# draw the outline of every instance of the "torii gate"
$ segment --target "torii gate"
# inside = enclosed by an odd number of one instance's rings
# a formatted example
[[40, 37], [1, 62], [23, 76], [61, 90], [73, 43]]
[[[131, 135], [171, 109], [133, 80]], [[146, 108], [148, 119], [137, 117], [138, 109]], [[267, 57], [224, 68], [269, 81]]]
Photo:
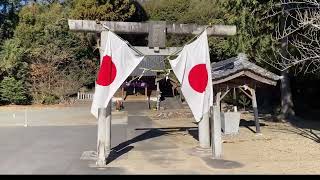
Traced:
[[[119, 34], [148, 34], [148, 47], [133, 47], [146, 55], [156, 55], [167, 56], [177, 51], [179, 47], [165, 47], [166, 33], [175, 34], [198, 34], [204, 30], [205, 26], [202, 26], [194, 24], [169, 24], [163, 21], [135, 22], [119, 22], [101, 21], [79, 20], [68, 20], [69, 27], [71, 31], [87, 32], [100, 33], [100, 57], [101, 59], [106, 40], [107, 29], [103, 28], [106, 26], [112, 31]], [[111, 148], [111, 106], [109, 106], [105, 109], [99, 109], [97, 154], [97, 166], [102, 167], [106, 165], [106, 158], [110, 152]], [[199, 123], [198, 127], [199, 131], [199, 147], [205, 149], [210, 149], [210, 128], [209, 113], [204, 116], [204, 117]], [[215, 157], [219, 158], [221, 155], [221, 130], [220, 119], [218, 116], [212, 124], [213, 133], [212, 146]], [[212, 25], [207, 30], [208, 35], [213, 36], [231, 36], [236, 34], [236, 26], [222, 25]]]

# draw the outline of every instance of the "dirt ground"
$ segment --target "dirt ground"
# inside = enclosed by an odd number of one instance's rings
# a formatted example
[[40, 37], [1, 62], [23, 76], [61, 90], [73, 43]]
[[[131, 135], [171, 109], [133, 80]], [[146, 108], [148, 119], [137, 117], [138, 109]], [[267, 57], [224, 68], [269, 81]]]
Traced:
[[[320, 127], [320, 123], [312, 129], [304, 129], [295, 127], [288, 123], [282, 123], [268, 122], [260, 119], [262, 135], [258, 135], [254, 134], [255, 128], [254, 124], [247, 123], [254, 118], [250, 114], [246, 114], [242, 115], [242, 119], [246, 120], [240, 128], [238, 135], [228, 136], [223, 136], [223, 159], [239, 163], [241, 167], [226, 169], [214, 169], [210, 172], [225, 174], [311, 174], [320, 174], [320, 132], [316, 129]], [[172, 127], [196, 127], [196, 125], [190, 117], [192, 117], [190, 113], [182, 111], [174, 111], [176, 112], [158, 113], [150, 116], [158, 126], [167, 128]], [[171, 138], [175, 141], [177, 145], [185, 148], [189, 147], [191, 148], [197, 146], [197, 142], [191, 134], [183, 131], [181, 132], [175, 132], [171, 134]], [[165, 115], [165, 119], [161, 118]]]

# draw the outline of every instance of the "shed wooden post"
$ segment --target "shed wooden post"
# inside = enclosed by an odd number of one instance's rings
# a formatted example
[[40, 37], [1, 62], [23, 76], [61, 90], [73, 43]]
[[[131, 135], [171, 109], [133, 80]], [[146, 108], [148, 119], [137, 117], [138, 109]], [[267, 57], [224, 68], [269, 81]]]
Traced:
[[250, 91], [252, 96], [252, 103], [254, 114], [255, 123], [256, 127], [256, 133], [261, 133], [259, 121], [258, 116], [258, 111], [256, 97], [255, 89], [253, 88], [251, 89], [250, 87]]
[[218, 92], [216, 95], [216, 101], [213, 107], [213, 111], [212, 126], [212, 155], [214, 159], [218, 159], [221, 158], [222, 154], [222, 147], [221, 128], [221, 119], [220, 102], [221, 92]]

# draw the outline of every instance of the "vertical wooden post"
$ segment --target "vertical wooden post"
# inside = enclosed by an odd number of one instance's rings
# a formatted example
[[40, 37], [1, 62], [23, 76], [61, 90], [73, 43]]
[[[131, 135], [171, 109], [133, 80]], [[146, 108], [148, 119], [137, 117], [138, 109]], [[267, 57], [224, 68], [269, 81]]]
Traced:
[[172, 94], [174, 98], [175, 96], [175, 89], [176, 88], [172, 87]]
[[149, 95], [147, 100], [148, 104], [148, 109], [152, 109], [151, 108], [150, 96]]
[[237, 104], [236, 99], [237, 99], [236, 94], [236, 88], [233, 88], [233, 102], [235, 106]]
[[106, 165], [106, 153], [105, 149], [106, 143], [106, 119], [107, 113], [105, 108], [99, 108], [98, 113], [98, 131], [97, 148], [97, 158], [96, 165], [101, 167]]
[[218, 92], [216, 95], [216, 101], [213, 107], [213, 113], [212, 124], [212, 154], [214, 159], [218, 159], [221, 158], [222, 154], [222, 147], [221, 128], [221, 119], [220, 102], [221, 92]]
[[136, 82], [133, 87], [133, 95], [137, 95], [136, 92]]
[[159, 112], [160, 108], [160, 96], [161, 98], [160, 91], [159, 82], [157, 82], [157, 94], [156, 92], [157, 96], [157, 109]]
[[124, 93], [124, 87], [122, 87], [121, 90], [121, 95], [123, 99], [125, 98]]
[[257, 103], [255, 89], [253, 88], [251, 89], [250, 87], [250, 91], [252, 96], [252, 103], [254, 114], [255, 123], [256, 127], [256, 133], [261, 133], [259, 121], [258, 116], [258, 112]]
[[156, 83], [157, 87], [157, 92], [160, 92], [159, 82]]
[[146, 84], [145, 91], [145, 95], [147, 102], [148, 109], [151, 109], [150, 98], [150, 96], [148, 96], [148, 87]]

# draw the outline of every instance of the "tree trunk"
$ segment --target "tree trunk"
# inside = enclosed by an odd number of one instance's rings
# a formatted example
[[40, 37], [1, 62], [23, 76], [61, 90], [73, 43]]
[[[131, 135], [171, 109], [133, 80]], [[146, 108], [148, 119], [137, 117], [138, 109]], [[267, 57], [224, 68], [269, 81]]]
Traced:
[[[281, 82], [281, 108], [281, 113], [280, 118], [282, 119], [286, 119], [290, 116], [295, 114], [293, 109], [294, 105], [293, 105], [291, 89], [290, 85], [289, 70], [286, 70], [281, 72], [281, 77], [282, 75]], [[286, 59], [288, 56], [287, 50], [288, 46], [288, 36], [287, 36], [281, 39], [281, 48], [282, 54], [285, 58], [283, 58], [282, 61], [285, 62], [286, 62], [285, 57]], [[287, 8], [287, 4], [283, 4], [282, 6], [283, 8], [283, 15], [281, 19], [281, 27], [283, 35], [285, 34], [285, 29], [287, 28], [285, 24], [285, 20], [288, 15], [284, 13], [285, 12]], [[287, 3], [287, 0], [285, 0], [284, 3]]]
[[283, 71], [281, 74], [282, 77], [281, 82], [281, 118], [283, 119], [287, 119], [289, 116], [293, 116], [295, 113], [293, 108], [294, 108], [293, 100], [292, 99], [292, 95], [291, 91], [289, 74], [287, 71]]

